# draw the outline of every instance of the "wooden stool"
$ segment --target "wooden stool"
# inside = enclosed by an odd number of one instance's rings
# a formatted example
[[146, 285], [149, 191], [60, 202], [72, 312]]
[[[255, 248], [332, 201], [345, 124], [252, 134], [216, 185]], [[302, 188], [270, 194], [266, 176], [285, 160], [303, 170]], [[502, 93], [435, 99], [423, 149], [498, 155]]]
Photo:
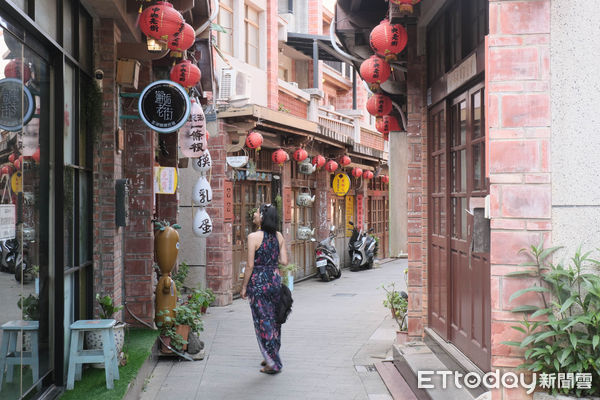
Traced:
[[[5, 323], [1, 327], [3, 331], [1, 352], [0, 357], [0, 389], [3, 382], [3, 377], [5, 369], [7, 369], [7, 382], [13, 382], [13, 365], [29, 365], [32, 370], [33, 382], [35, 383], [39, 378], [39, 362], [38, 337], [39, 321], [32, 321], [16, 320]], [[29, 333], [31, 341], [31, 347], [30, 351], [16, 351], [17, 341], [19, 332]]]
[[[113, 328], [116, 323], [115, 319], [103, 319], [99, 320], [79, 320], [70, 325], [71, 333], [71, 341], [69, 361], [67, 383], [66, 389], [69, 390], [73, 389], [75, 380], [80, 380], [82, 375], [82, 364], [89, 363], [104, 363], [105, 374], [106, 378], [106, 385], [109, 390], [114, 388], [113, 379], [119, 379], [118, 358], [116, 351]], [[102, 338], [102, 350], [83, 350], [84, 338], [85, 331], [100, 331]]]

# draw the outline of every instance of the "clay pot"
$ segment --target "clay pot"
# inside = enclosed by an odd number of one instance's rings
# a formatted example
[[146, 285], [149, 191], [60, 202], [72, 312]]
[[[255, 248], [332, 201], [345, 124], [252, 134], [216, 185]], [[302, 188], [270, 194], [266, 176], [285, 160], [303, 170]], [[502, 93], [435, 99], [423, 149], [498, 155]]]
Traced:
[[408, 332], [406, 331], [396, 331], [396, 339], [395, 343], [398, 344], [404, 344], [408, 342]]
[[[177, 325], [176, 328], [176, 333], [182, 336], [183, 340], [187, 342], [188, 340], [189, 335], [191, 327], [187, 325]], [[186, 344], [183, 344], [182, 350], [186, 351], [188, 346], [186, 342]]]
[[155, 235], [154, 246], [157, 263], [161, 271], [162, 276], [170, 273], [175, 265], [177, 258], [179, 246], [179, 235], [176, 229], [169, 226], [162, 231], [158, 230]]

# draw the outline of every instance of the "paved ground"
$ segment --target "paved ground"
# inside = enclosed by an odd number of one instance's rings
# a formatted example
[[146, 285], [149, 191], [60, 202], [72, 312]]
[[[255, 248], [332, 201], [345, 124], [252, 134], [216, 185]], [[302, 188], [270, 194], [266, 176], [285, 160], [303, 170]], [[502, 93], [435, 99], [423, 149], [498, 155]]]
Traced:
[[259, 373], [261, 357], [254, 332], [248, 302], [241, 299], [226, 307], [212, 308], [205, 319], [205, 331], [201, 337], [206, 346], [206, 359], [194, 362], [161, 360], [147, 384], [141, 400], [179, 399], [239, 400], [340, 399], [392, 400], [388, 392], [376, 371], [371, 367], [374, 362], [388, 357], [395, 334], [395, 327], [389, 312], [382, 304], [384, 293], [378, 286], [394, 281], [404, 286], [403, 271], [406, 267], [406, 260], [396, 260], [382, 264], [370, 271], [352, 272], [345, 270], [340, 279], [327, 283], [312, 279], [295, 285], [293, 311], [287, 323], [283, 326], [281, 356], [284, 367], [280, 374], [271, 376]]

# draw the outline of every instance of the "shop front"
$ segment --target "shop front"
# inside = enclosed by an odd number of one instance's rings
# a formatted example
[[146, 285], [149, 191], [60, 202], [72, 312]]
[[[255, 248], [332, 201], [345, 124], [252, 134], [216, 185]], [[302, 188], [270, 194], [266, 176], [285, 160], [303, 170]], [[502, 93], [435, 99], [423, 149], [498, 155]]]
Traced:
[[[76, 319], [89, 317], [92, 313], [92, 253], [91, 248], [92, 190], [90, 118], [85, 112], [85, 100], [81, 93], [90, 91], [92, 21], [85, 9], [74, 2], [58, 2], [60, 9], [50, 2], [29, 2], [28, 7], [3, 7], [0, 13], [0, 300], [3, 305], [0, 315], [0, 398], [15, 399], [33, 396], [62, 385], [68, 325]], [[56, 13], [63, 13], [62, 26], [56, 23]], [[33, 24], [27, 15], [36, 17]]]

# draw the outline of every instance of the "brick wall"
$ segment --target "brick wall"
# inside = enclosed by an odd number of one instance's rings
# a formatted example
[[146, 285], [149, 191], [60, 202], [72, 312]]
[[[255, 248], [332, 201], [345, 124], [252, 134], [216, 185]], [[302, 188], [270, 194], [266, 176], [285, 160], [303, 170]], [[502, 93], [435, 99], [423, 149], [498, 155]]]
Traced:
[[[95, 48], [99, 50], [96, 55], [96, 65], [104, 71], [103, 90], [103, 129], [100, 135], [99, 141], [95, 147], [93, 172], [94, 178], [93, 196], [94, 218], [94, 242], [93, 246], [94, 256], [94, 293], [108, 294], [113, 297], [115, 304], [122, 304], [122, 238], [123, 232], [121, 228], [117, 228], [115, 222], [115, 179], [121, 178], [122, 174], [121, 169], [122, 157], [117, 152], [115, 146], [115, 133], [117, 126], [117, 92], [115, 84], [116, 70], [116, 45], [120, 40], [121, 33], [112, 19], [102, 19], [94, 33], [96, 43]], [[98, 307], [95, 303], [94, 315], [98, 316]], [[120, 314], [115, 317], [120, 319]]]
[[309, 20], [308, 29], [310, 34], [323, 35], [323, 11], [322, 0], [309, 0], [308, 5], [308, 22]]
[[213, 225], [213, 230], [206, 240], [206, 278], [207, 286], [215, 292], [216, 298], [215, 304], [219, 306], [231, 304], [232, 300], [232, 281], [233, 276], [232, 257], [232, 223], [224, 223], [224, 193], [226, 148], [230, 142], [225, 128], [225, 124], [222, 120], [208, 125], [218, 124], [218, 129], [208, 127], [210, 132], [217, 132], [209, 137], [208, 144], [211, 154], [213, 163], [211, 174], [210, 184], [213, 191], [213, 199], [207, 211], [211, 218]]
[[286, 93], [282, 91], [279, 91], [279, 105], [290, 111], [290, 114], [303, 118], [307, 118], [308, 105], [307, 102], [301, 100]]
[[382, 151], [384, 150], [384, 141], [383, 136], [379, 132], [367, 130], [365, 129], [361, 129], [361, 133], [360, 144]]
[[[153, 194], [153, 175], [155, 135], [144, 123], [138, 120], [129, 120], [123, 125], [126, 136], [124, 158], [124, 176], [130, 180], [129, 203], [129, 222], [124, 234], [125, 241], [124, 254], [124, 280], [125, 300], [129, 311], [124, 314], [127, 322], [136, 325], [140, 325], [130, 313], [152, 325], [154, 317], [154, 295], [153, 246], [153, 230], [152, 223], [154, 199]], [[151, 82], [151, 63], [147, 62], [141, 65], [139, 87], [142, 88]], [[125, 113], [134, 114], [137, 107], [137, 102], [125, 101]]]
[[279, 102], [278, 99], [278, 67], [279, 63], [278, 42], [278, 4], [277, 0], [267, 0], [267, 52], [267, 91], [268, 89], [267, 101], [268, 107], [277, 110]]
[[427, 133], [426, 126], [427, 110], [425, 106], [426, 70], [425, 60], [423, 56], [417, 56], [416, 50], [417, 42], [417, 30], [415, 25], [408, 25], [407, 29], [409, 37], [408, 47], [407, 106], [407, 135], [409, 152], [407, 185], [408, 217], [408, 287], [409, 299], [408, 328], [409, 336], [419, 340], [423, 334], [423, 330], [427, 323], [427, 249], [427, 174], [426, 157], [420, 157], [427, 152]]
[[[492, 368], [515, 367], [522, 363], [521, 352], [499, 343], [505, 340], [520, 340], [520, 333], [510, 328], [514, 321], [522, 319], [522, 315], [509, 312], [514, 306], [524, 304], [529, 300], [526, 295], [509, 304], [509, 295], [528, 284], [523, 280], [505, 277], [506, 273], [519, 269], [518, 264], [526, 260], [518, 253], [519, 249], [538, 243], [543, 238], [549, 243], [551, 231], [551, 178], [549, 166], [550, 144], [550, 69], [549, 52], [550, 30], [550, 0], [508, 2], [490, 1], [490, 31], [486, 51], [487, 124], [489, 129], [489, 174], [491, 186], [491, 244]], [[525, 394], [512, 391], [494, 394], [499, 398], [516, 398]]]

